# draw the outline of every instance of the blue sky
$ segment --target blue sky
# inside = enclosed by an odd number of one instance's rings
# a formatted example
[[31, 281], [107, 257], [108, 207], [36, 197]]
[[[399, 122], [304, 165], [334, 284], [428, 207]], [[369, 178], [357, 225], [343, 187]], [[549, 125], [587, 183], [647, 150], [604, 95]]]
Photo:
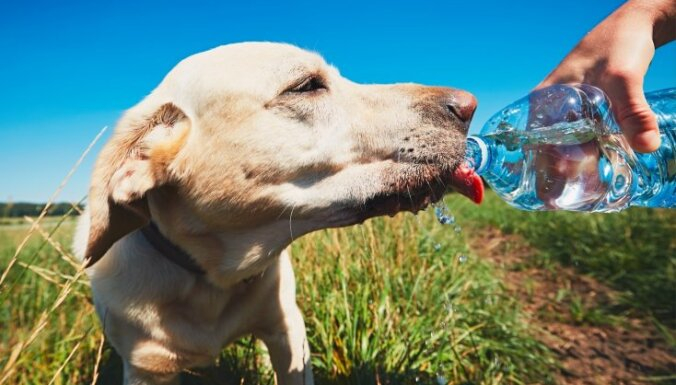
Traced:
[[[471, 129], [477, 129], [492, 113], [526, 93], [550, 71], [588, 30], [619, 6], [620, 1], [595, 0], [539, 1], [369, 1], [353, 2], [292, 1], [134, 2], [123, 0], [112, 2], [91, 2], [58, 1], [40, 2], [3, 1], [0, 10], [0, 201], [46, 201], [100, 128], [114, 125], [121, 112], [148, 94], [178, 61], [188, 55], [226, 43], [251, 40], [284, 41], [319, 52], [348, 78], [365, 83], [414, 82], [463, 88], [475, 94], [480, 103]], [[646, 80], [646, 91], [676, 86], [676, 43], [659, 49]], [[61, 195], [58, 200], [79, 200], [85, 195], [91, 167], [98, 145]]]

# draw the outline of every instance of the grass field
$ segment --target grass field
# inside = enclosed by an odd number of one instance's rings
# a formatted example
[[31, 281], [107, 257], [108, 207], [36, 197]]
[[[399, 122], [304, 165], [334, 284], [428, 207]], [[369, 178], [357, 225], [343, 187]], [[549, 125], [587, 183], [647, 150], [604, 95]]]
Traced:
[[[430, 210], [417, 216], [407, 214], [372, 220], [361, 226], [313, 233], [292, 244], [298, 287], [298, 301], [304, 313], [313, 354], [312, 359], [318, 384], [543, 384], [559, 382], [560, 363], [557, 355], [541, 340], [542, 328], [524, 308], [525, 301], [508, 288], [504, 279], [509, 272], [504, 266], [486, 258], [479, 258], [468, 245], [477, 243], [477, 236], [490, 229], [513, 236], [535, 252], [521, 262], [522, 267], [553, 271], [567, 266], [611, 288], [618, 297], [600, 307], [584, 307], [584, 296], [576, 297], [562, 288], [552, 302], [563, 303], [577, 325], [624, 325], [637, 318], [659, 330], [659, 340], [674, 354], [676, 279], [676, 214], [672, 211], [633, 209], [620, 214], [592, 215], [565, 213], [525, 213], [509, 208], [491, 193], [480, 208], [455, 195], [445, 199], [463, 231], [438, 224]], [[91, 384], [121, 384], [121, 366], [117, 357], [104, 341], [89, 295], [88, 283], [70, 259], [68, 250], [74, 223], [70, 218], [49, 218], [40, 224], [44, 234], [34, 233], [21, 251], [0, 288], [0, 384]], [[183, 374], [184, 384], [241, 384], [274, 383], [260, 343], [248, 337], [225, 349], [212, 367]], [[25, 221], [0, 225], [0, 271], [5, 271], [30, 226]], [[676, 378], [667, 368], [642, 379], [650, 383], [673, 383]]]

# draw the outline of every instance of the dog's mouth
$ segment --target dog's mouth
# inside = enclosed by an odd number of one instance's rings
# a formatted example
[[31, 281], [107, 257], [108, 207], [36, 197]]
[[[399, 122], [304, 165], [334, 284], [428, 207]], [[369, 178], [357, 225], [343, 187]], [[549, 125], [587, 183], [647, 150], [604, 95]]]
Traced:
[[465, 196], [478, 205], [482, 202], [484, 194], [484, 186], [481, 178], [472, 167], [463, 162], [460, 166], [457, 167], [451, 174], [450, 183], [454, 190]]
[[461, 194], [478, 204], [483, 200], [484, 190], [484, 185], [479, 175], [475, 173], [473, 169], [463, 163], [456, 167], [451, 171], [445, 170], [432, 166], [423, 166], [412, 176], [399, 179], [390, 185], [390, 191], [379, 194], [367, 201], [362, 207], [360, 211], [365, 217], [388, 215], [392, 216], [401, 211], [409, 211], [415, 213], [442, 199], [443, 195], [452, 190]]

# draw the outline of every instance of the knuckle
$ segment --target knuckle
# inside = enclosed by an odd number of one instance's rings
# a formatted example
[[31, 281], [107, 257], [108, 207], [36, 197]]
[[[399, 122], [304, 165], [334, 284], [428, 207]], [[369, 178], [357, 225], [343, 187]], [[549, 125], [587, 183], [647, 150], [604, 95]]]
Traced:
[[606, 69], [605, 74], [609, 81], [618, 81], [624, 83], [628, 83], [637, 78], [635, 72], [630, 68], [622, 66], [611, 66]]
[[651, 129], [655, 122], [655, 118], [650, 108], [642, 104], [634, 103], [629, 103], [626, 105], [618, 108], [615, 114], [619, 122], [622, 123], [630, 122], [643, 128], [644, 130]]

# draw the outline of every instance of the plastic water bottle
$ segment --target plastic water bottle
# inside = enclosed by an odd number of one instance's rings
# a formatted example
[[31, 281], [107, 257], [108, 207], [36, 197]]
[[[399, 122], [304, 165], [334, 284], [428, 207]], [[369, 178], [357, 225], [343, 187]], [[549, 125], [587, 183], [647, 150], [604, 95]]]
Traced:
[[578, 85], [556, 85], [536, 91], [501, 110], [486, 123], [479, 134], [468, 138], [467, 161], [500, 197], [515, 207], [526, 210], [564, 210], [594, 212], [610, 212], [624, 209], [629, 206], [676, 207], [676, 87], [646, 94], [649, 105], [656, 114], [661, 136], [661, 146], [657, 151], [646, 154], [633, 153], [613, 117], [608, 98], [599, 88], [583, 84]]

